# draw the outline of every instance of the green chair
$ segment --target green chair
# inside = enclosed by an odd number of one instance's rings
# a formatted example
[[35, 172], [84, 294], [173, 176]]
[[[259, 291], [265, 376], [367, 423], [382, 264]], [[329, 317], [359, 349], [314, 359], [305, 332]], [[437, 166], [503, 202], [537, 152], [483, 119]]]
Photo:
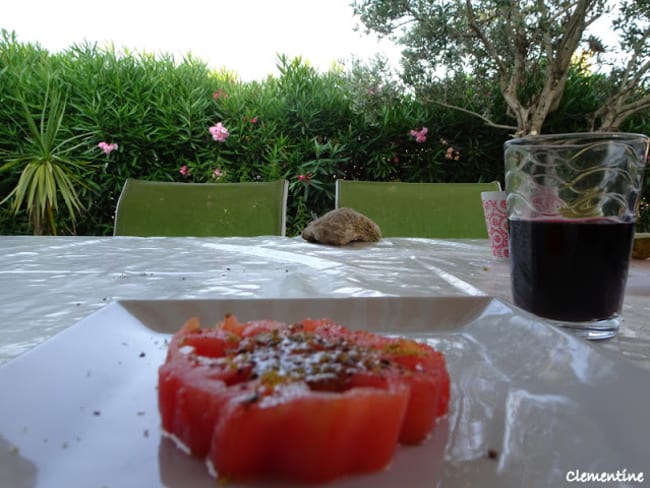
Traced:
[[481, 191], [500, 191], [500, 182], [480, 183], [424, 183], [380, 182], [336, 180], [335, 206], [352, 208], [375, 221], [380, 227], [384, 237], [473, 238], [488, 238], [481, 199]]
[[286, 210], [288, 182], [284, 180], [265, 182], [221, 183], [214, 184], [149, 181], [134, 179], [127, 179], [117, 203], [114, 230], [114, 236], [237, 236], [286, 235]]

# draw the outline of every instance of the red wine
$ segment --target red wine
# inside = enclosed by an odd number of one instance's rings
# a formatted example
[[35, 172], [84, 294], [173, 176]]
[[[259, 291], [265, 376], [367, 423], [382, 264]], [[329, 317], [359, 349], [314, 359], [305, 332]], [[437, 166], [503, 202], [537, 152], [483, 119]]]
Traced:
[[511, 274], [514, 304], [541, 317], [575, 322], [610, 318], [621, 311], [627, 277], [635, 224], [601, 219], [595, 219], [564, 221], [536, 221], [513, 220], [509, 221]]

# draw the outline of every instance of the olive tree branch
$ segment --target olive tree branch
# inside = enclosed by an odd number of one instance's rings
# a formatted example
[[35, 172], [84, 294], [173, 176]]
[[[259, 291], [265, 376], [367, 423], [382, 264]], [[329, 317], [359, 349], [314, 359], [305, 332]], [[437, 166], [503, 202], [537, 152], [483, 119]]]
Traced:
[[432, 99], [428, 97], [423, 97], [423, 100], [428, 103], [432, 103], [447, 108], [459, 111], [476, 117], [484, 121], [487, 126], [495, 128], [518, 131], [516, 126], [500, 124], [494, 122], [487, 117], [477, 112], [455, 105], [451, 104], [438, 100]]

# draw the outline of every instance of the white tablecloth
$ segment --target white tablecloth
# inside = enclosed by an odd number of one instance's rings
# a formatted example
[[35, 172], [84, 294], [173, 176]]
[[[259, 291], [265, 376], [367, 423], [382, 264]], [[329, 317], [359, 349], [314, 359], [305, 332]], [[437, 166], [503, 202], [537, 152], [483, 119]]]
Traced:
[[[432, 296], [488, 295], [510, 302], [509, 266], [507, 260], [491, 257], [487, 241], [393, 238], [370, 244], [360, 244], [339, 248], [308, 243], [300, 238], [263, 237], [257, 238], [173, 238], [0, 236], [0, 312], [3, 319], [0, 336], [0, 363], [19, 355], [114, 300], [121, 299], [174, 299], [231, 297], [276, 298], [375, 296]], [[617, 338], [597, 343], [599, 347], [612, 349], [650, 370], [650, 261], [633, 260], [631, 267], [623, 313], [624, 322]]]

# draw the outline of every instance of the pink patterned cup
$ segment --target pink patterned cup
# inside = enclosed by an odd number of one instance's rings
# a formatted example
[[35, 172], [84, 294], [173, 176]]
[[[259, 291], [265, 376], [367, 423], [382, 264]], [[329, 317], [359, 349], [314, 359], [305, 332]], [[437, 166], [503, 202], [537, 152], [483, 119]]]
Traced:
[[508, 221], [506, 203], [506, 191], [491, 191], [489, 192], [482, 192], [481, 196], [491, 250], [494, 257], [505, 258], [509, 257], [508, 230]]

